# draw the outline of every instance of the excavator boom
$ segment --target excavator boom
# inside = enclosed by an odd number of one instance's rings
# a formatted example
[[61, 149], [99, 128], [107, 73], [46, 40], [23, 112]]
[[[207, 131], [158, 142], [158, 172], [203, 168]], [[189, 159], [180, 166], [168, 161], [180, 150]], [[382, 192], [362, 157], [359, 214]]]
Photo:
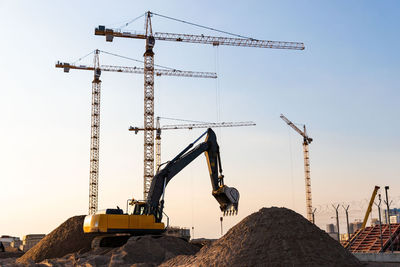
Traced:
[[[219, 148], [215, 133], [210, 127], [206, 132], [202, 134], [199, 138], [188, 146], [172, 160], [167, 163], [166, 166], [157, 173], [152, 180], [147, 200], [147, 201], [153, 214], [154, 213], [162, 212], [163, 206], [163, 202], [159, 202], [161, 197], [165, 191], [166, 186], [172, 178], [201, 154], [205, 152], [206, 159], [208, 166], [212, 187], [212, 194], [216, 199], [220, 205], [220, 208], [224, 215], [229, 214], [236, 214], [238, 210], [239, 193], [237, 189], [229, 187], [224, 184], [224, 177], [222, 174], [222, 169]], [[196, 148], [191, 149], [197, 141], [205, 135], [207, 134], [206, 140], [195, 147]]]

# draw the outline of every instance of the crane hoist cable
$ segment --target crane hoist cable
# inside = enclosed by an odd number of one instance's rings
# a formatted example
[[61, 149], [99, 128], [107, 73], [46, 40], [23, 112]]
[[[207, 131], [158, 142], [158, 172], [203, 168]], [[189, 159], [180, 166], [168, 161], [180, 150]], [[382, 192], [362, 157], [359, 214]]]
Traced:
[[157, 118], [169, 120], [180, 121], [195, 123], [209, 123], [211, 122], [199, 121], [194, 120], [180, 119], [176, 118], [162, 117], [160, 116]]
[[126, 27], [130, 24], [134, 22], [140, 18], [146, 15], [146, 13], [143, 13], [143, 14], [131, 20], [123, 25], [117, 28], [120, 29], [124, 28]]
[[182, 20], [159, 14], [151, 12], [150, 12], [151, 14], [168, 19], [183, 23], [194, 26], [206, 29], [217, 32], [222, 33], [229, 35], [234, 36], [241, 38], [250, 39], [254, 39], [249, 37], [248, 37], [237, 34], [232, 33], [225, 31], [216, 29], [211, 27], [205, 26], [198, 24]]
[[70, 64], [75, 64], [75, 63], [80, 61], [87, 57], [95, 52], [95, 50], [92, 51], [84, 56], [80, 57], [80, 58]]

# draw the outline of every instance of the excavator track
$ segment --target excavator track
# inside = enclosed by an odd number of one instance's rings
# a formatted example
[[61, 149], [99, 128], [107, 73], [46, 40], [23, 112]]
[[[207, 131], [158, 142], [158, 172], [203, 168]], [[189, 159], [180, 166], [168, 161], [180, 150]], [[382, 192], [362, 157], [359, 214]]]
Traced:
[[[133, 237], [137, 240], [139, 240], [143, 235], [121, 234], [102, 234], [97, 236], [92, 240], [91, 247], [92, 249], [103, 248], [111, 248], [120, 247], [127, 243], [128, 239], [132, 237]], [[150, 235], [146, 235], [146, 236], [150, 236], [152, 238], [157, 239], [167, 235], [168, 234], [154, 234]], [[180, 238], [186, 241], [188, 240], [184, 238], [183, 238]]]
[[128, 240], [131, 236], [130, 234], [103, 234], [98, 236], [97, 236], [92, 240], [91, 247], [92, 249], [108, 247], [106, 248], [113, 248], [123, 246]]

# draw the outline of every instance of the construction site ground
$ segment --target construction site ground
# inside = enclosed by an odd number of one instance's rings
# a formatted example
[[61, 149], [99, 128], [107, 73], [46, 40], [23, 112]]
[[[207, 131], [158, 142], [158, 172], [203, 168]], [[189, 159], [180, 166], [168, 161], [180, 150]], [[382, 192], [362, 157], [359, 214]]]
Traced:
[[15, 257], [0, 259], [0, 266], [162, 266], [397, 266], [392, 264], [386, 265], [376, 265], [377, 263], [363, 263], [323, 231], [300, 215], [289, 209], [274, 207], [270, 208], [263, 208], [245, 218], [231, 229], [220, 239], [210, 242], [205, 242], [203, 248], [174, 236], [141, 236], [131, 237], [124, 246], [116, 248], [98, 248], [92, 251], [90, 244], [93, 236], [84, 234], [82, 230], [83, 216], [77, 216], [70, 218], [49, 234], [34, 247], [19, 258]]

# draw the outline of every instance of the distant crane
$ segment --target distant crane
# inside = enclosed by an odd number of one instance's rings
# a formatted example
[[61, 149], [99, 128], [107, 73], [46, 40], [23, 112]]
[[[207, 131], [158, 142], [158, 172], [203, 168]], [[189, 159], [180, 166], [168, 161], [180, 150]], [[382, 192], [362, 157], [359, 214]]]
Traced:
[[[99, 152], [100, 130], [100, 103], [101, 83], [100, 76], [102, 71], [103, 71], [143, 74], [145, 69], [138, 67], [129, 67], [105, 65], [99, 65], [99, 58], [100, 50], [96, 49], [94, 52], [94, 57], [93, 66], [81, 65], [77, 65], [58, 61], [54, 67], [64, 69], [64, 72], [68, 73], [70, 69], [86, 70], [94, 71], [94, 79], [92, 83], [92, 99], [91, 122], [91, 134], [90, 157], [90, 168], [89, 191], [89, 214], [94, 214], [98, 208], [98, 192]], [[169, 68], [167, 69], [154, 69], [154, 73], [158, 76], [176, 76], [185, 77], [208, 78], [217, 78], [216, 73], [208, 72], [203, 72], [183, 71]], [[101, 52], [108, 53], [103, 51]]]
[[[147, 193], [150, 187], [152, 177], [154, 176], [154, 133], [152, 129], [154, 129], [154, 55], [153, 48], [156, 40], [205, 44], [210, 44], [214, 46], [224, 45], [229, 46], [254, 47], [263, 48], [288, 49], [295, 50], [304, 50], [304, 44], [300, 42], [293, 42], [275, 41], [259, 40], [230, 33], [214, 29], [196, 24], [154, 13], [149, 11], [144, 14], [146, 29], [145, 33], [140, 33], [123, 32], [119, 29], [110, 29], [100, 24], [95, 30], [95, 35], [105, 36], [107, 42], [112, 42], [114, 37], [141, 39], [146, 40], [144, 59], [144, 134], [144, 199], [146, 199]], [[235, 36], [239, 38], [184, 34], [170, 33], [165, 33], [155, 32], [153, 35], [151, 19], [152, 15], [156, 15], [165, 18], [219, 32]], [[135, 20], [143, 16], [143, 15], [135, 19]]]
[[[254, 126], [256, 125], [253, 121], [239, 122], [231, 122], [209, 123], [198, 123], [186, 124], [170, 125], [166, 125], [160, 126], [160, 117], [156, 117], [156, 128], [153, 128], [154, 131], [156, 131], [156, 169], [157, 173], [161, 164], [161, 131], [164, 130], [186, 129], [190, 130], [196, 128], [207, 128], [228, 127]], [[139, 131], [143, 131], [146, 129], [131, 126], [128, 131], [134, 131], [136, 135]]]
[[304, 163], [305, 179], [306, 201], [306, 209], [307, 219], [311, 222], [313, 222], [312, 215], [312, 203], [311, 186], [310, 169], [309, 154], [309, 150], [308, 146], [312, 141], [313, 139], [309, 137], [308, 136], [306, 132], [306, 127], [304, 124], [303, 127], [304, 131], [302, 131], [297, 127], [289, 120], [282, 114], [279, 116], [291, 127], [302, 136], [303, 136], [303, 143]]

